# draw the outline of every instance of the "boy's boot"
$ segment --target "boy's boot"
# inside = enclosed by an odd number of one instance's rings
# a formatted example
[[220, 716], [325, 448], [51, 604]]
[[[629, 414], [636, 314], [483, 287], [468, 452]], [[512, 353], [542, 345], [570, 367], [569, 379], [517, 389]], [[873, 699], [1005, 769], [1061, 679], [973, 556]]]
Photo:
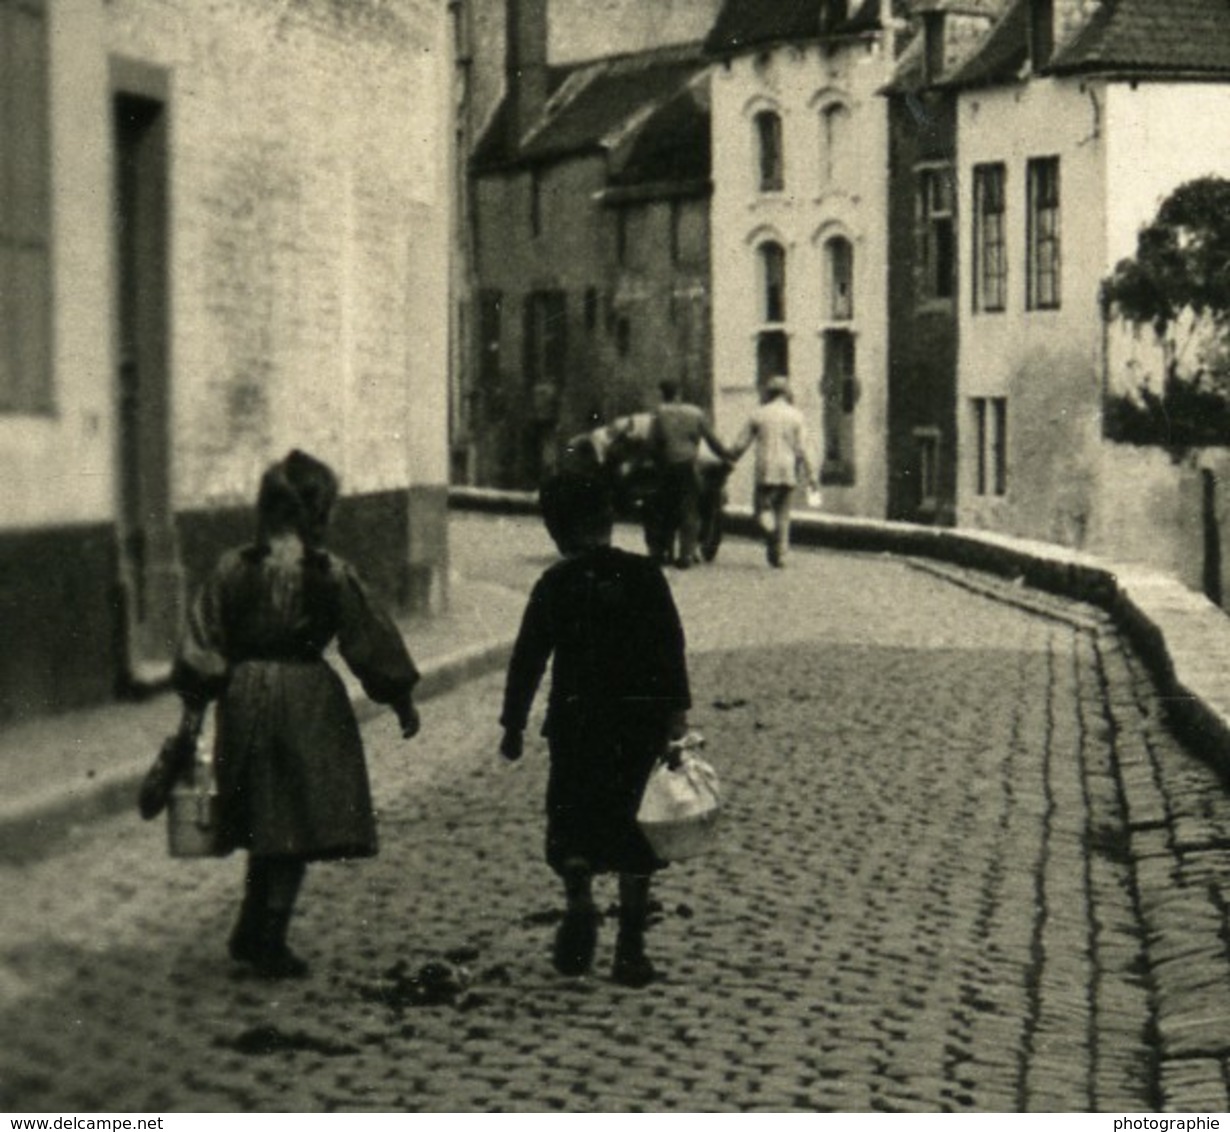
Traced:
[[650, 877], [631, 874], [620, 874], [620, 896], [619, 929], [611, 978], [617, 983], [631, 987], [644, 987], [654, 980], [656, 972], [645, 952], [645, 932], [649, 908]]
[[592, 964], [597, 942], [598, 928], [598, 914], [593, 904], [592, 889], [592, 876], [586, 863], [579, 861], [565, 867], [563, 876], [567, 902], [565, 914], [556, 932], [553, 951], [553, 964], [560, 975], [577, 976], [588, 972]]
[[637, 988], [646, 986], [654, 980], [656, 971], [645, 951], [645, 935], [646, 917], [641, 909], [629, 911], [620, 907], [620, 921], [612, 972], [613, 981], [625, 986]]

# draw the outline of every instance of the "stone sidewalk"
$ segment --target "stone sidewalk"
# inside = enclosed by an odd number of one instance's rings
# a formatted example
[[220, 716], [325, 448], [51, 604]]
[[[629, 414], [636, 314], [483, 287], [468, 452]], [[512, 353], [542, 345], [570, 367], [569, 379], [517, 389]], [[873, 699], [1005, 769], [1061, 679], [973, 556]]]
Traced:
[[[0, 862], [12, 863], [36, 858], [69, 840], [83, 823], [134, 807], [137, 788], [165, 736], [177, 726], [180, 706], [175, 695], [164, 692], [138, 702], [118, 702], [0, 729]], [[420, 701], [448, 691], [464, 681], [504, 665], [524, 603], [524, 593], [493, 582], [473, 581], [459, 574], [450, 578], [448, 611], [440, 616], [405, 619], [400, 626], [423, 677], [417, 693]], [[350, 688], [361, 722], [381, 710], [366, 699], [343, 663], [334, 665]]]

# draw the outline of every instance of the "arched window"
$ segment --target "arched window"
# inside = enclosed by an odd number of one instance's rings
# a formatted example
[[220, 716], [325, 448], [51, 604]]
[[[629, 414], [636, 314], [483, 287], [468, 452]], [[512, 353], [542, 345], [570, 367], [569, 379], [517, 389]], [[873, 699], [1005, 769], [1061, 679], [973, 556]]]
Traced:
[[784, 247], [770, 240], [759, 247], [763, 304], [763, 321], [773, 323], [780, 323], [786, 321], [786, 259]]
[[784, 184], [781, 117], [775, 112], [768, 110], [758, 112], [754, 118], [758, 158], [759, 185], [760, 191], [782, 191]]
[[756, 345], [756, 369], [758, 386], [762, 387], [771, 377], [789, 375], [789, 341], [786, 332], [781, 330], [761, 331], [757, 336]]
[[850, 109], [842, 103], [830, 103], [822, 108], [820, 115], [820, 173], [822, 187], [828, 187], [849, 179], [852, 156], [850, 118]]
[[854, 316], [854, 269], [853, 248], [849, 240], [841, 236], [834, 236], [825, 242], [825, 264], [828, 301], [828, 318], [832, 321], [850, 321]]

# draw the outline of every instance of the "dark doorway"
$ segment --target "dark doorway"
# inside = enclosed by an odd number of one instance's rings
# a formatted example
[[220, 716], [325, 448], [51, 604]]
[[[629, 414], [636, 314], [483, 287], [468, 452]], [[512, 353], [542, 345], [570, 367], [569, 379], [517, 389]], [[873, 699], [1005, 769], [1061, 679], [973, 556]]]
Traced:
[[116, 260], [120, 582], [123, 592], [127, 671], [134, 685], [157, 683], [167, 675], [175, 646], [182, 603], [182, 576], [176, 551], [170, 485], [167, 114], [162, 100], [118, 91], [113, 100], [116, 162], [115, 231]]

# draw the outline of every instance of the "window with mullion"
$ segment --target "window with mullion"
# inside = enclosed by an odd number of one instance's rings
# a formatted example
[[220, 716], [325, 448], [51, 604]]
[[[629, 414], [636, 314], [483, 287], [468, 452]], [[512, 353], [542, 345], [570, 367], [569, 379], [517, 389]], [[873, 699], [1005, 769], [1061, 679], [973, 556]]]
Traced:
[[952, 171], [945, 166], [919, 169], [917, 181], [915, 215], [916, 231], [916, 249], [920, 297], [927, 300], [950, 299], [953, 293], [954, 275], [954, 249]]
[[785, 250], [780, 244], [770, 241], [761, 245], [760, 250], [764, 322], [781, 323], [786, 320], [786, 261]]
[[1001, 497], [1007, 495], [1008, 467], [1008, 438], [1007, 399], [1003, 397], [971, 398], [974, 421], [975, 446], [974, 485], [976, 495], [982, 496], [993, 495]]
[[1027, 168], [1028, 193], [1027, 270], [1027, 309], [1057, 309], [1060, 305], [1060, 219], [1059, 210], [1060, 194], [1059, 161], [1057, 157], [1030, 159]]
[[1005, 310], [1007, 265], [1004, 240], [1005, 190], [1005, 167], [1001, 164], [987, 164], [974, 167], [974, 223], [973, 242], [974, 250], [973, 295], [975, 311], [997, 312]]

